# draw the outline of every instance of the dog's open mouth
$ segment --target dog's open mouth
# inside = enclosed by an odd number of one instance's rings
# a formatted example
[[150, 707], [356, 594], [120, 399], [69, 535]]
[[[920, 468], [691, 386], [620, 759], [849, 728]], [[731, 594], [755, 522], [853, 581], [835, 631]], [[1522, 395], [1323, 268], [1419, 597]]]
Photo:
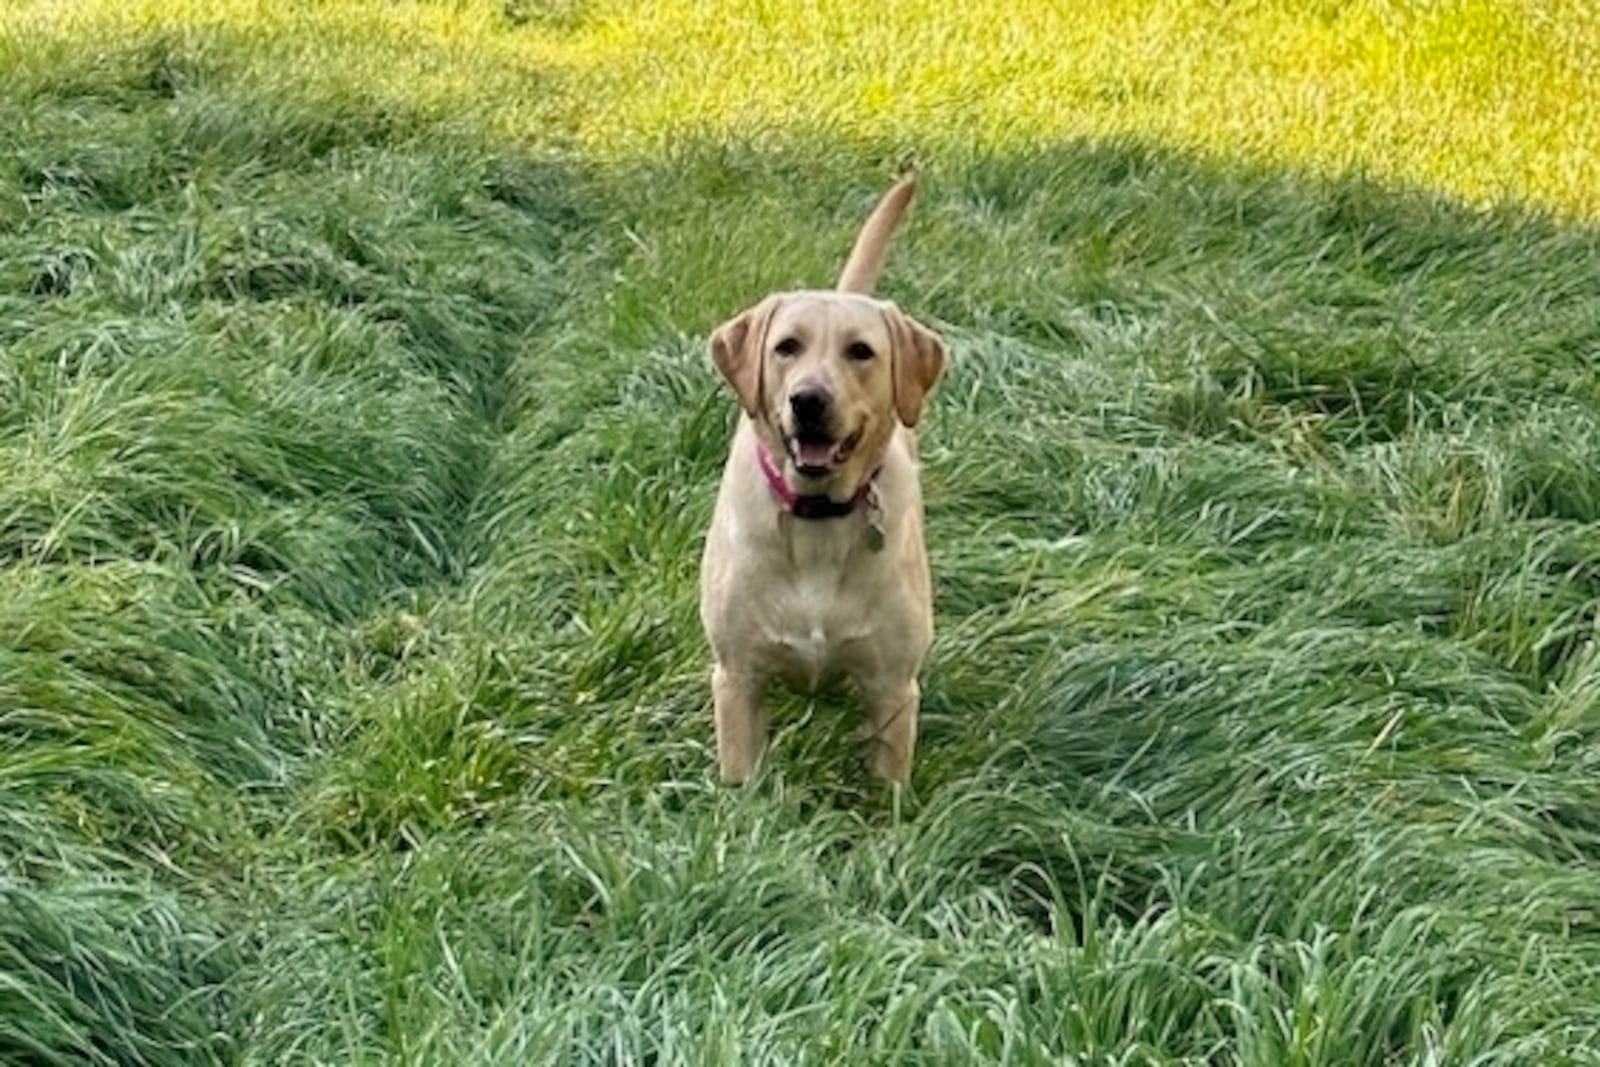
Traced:
[[820, 477], [825, 476], [849, 458], [862, 437], [862, 431], [858, 430], [839, 442], [805, 431], [789, 437], [787, 442], [788, 450], [799, 474], [808, 477]]

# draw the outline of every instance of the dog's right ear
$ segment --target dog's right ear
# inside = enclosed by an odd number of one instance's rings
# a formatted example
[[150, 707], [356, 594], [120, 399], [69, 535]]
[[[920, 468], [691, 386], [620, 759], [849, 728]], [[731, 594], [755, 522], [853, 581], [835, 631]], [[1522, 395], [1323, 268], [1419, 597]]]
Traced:
[[768, 324], [779, 299], [773, 295], [720, 326], [712, 335], [708, 344], [710, 358], [718, 370], [734, 389], [745, 412], [753, 417], [758, 417], [761, 404], [761, 388], [765, 341]]

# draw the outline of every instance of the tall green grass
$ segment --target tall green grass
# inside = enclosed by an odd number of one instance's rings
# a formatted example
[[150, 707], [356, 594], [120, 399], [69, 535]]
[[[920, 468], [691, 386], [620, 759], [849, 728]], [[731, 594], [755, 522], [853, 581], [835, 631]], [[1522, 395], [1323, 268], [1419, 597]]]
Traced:
[[[653, 115], [627, 79], [586, 105], [596, 71], [576, 62], [681, 11], [463, 5], [83, 9], [66, 21], [35, 4], [9, 14], [0, 179], [0, 1060], [31, 1063], [790, 1063], [1379, 1064], [1592, 1062], [1599, 1032], [1596, 599], [1600, 594], [1600, 237], [1508, 203], [1488, 213], [1422, 189], [1160, 143], [1163, 136], [953, 138], [901, 116], [881, 136], [713, 123], [649, 152]], [[925, 192], [898, 241], [884, 290], [946, 333], [955, 356], [923, 435], [939, 621], [914, 790], [898, 807], [861, 770], [851, 702], [781, 697], [767, 777], [746, 791], [715, 786], [694, 591], [698, 548], [734, 410], [701, 354], [706, 330], [771, 287], [823, 283], [906, 145], [923, 155]], [[1336, 39], [1377, 7], [1324, 12]], [[1212, 14], [1174, 4], [1171, 24], [1214, 28]]]

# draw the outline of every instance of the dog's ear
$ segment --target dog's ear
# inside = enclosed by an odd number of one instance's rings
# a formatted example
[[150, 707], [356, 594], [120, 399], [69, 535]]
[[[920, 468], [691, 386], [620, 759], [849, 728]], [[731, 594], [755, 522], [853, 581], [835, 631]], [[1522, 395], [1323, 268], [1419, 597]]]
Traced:
[[734, 389], [745, 412], [753, 417], [759, 416], [761, 401], [761, 386], [766, 332], [772, 314], [778, 303], [778, 297], [767, 298], [718, 327], [709, 340], [708, 351], [713, 364]]
[[893, 380], [894, 402], [899, 419], [907, 428], [914, 428], [919, 421], [925, 396], [940, 378], [946, 361], [946, 348], [938, 335], [901, 311], [891, 303], [886, 303], [884, 311], [892, 339]]

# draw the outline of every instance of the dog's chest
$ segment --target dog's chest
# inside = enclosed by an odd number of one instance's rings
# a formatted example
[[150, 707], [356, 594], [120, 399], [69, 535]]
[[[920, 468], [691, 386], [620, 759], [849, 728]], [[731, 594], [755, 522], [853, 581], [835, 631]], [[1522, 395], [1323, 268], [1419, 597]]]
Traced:
[[852, 653], [871, 637], [880, 621], [873, 605], [869, 578], [845, 568], [794, 571], [771, 582], [760, 624], [763, 643], [776, 671], [797, 687], [813, 690], [829, 684], [849, 670]]

